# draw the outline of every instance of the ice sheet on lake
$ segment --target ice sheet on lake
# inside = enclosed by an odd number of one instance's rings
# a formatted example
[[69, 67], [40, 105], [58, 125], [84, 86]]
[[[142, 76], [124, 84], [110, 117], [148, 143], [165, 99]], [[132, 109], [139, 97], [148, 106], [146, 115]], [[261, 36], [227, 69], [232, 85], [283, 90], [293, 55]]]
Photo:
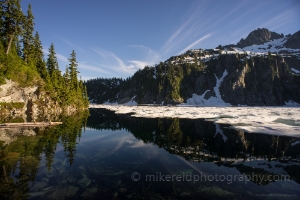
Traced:
[[[94, 105], [89, 106], [95, 108], [104, 108], [115, 112], [119, 114], [135, 113], [131, 116], [135, 117], [156, 118], [182, 118], [197, 119], [201, 118], [213, 120], [216, 124], [227, 124], [232, 125], [233, 128], [247, 131], [248, 132], [262, 133], [276, 135], [300, 137], [300, 108], [294, 107], [187, 107], [147, 106], [133, 106], [135, 107], [119, 105], [118, 106], [104, 105]], [[285, 120], [294, 123], [284, 123]]]

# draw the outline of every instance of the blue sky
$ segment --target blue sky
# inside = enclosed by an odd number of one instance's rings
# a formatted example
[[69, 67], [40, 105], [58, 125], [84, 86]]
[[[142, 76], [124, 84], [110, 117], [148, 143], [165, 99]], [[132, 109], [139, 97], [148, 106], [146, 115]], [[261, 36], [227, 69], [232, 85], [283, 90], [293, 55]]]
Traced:
[[216, 48], [219, 44], [223, 45], [237, 43], [241, 38], [245, 38], [250, 32], [258, 28], [265, 28], [285, 35], [300, 30], [300, 0], [211, 0], [207, 1], [193, 0], [184, 1], [180, 0], [90, 0], [86, 1], [80, 0], [51, 0], [47, 1], [35, 0], [21, 0], [22, 10], [26, 12], [28, 4], [32, 5], [33, 14], [35, 18], [35, 30], [39, 32], [46, 56], [49, 47], [53, 41], [59, 62], [60, 69], [64, 72], [71, 52], [75, 50], [79, 67], [80, 75], [84, 80], [99, 77], [121, 77], [125, 78], [132, 75], [137, 70], [147, 65], [151, 66], [167, 59], [172, 56], [180, 54], [190, 49], [207, 48]]

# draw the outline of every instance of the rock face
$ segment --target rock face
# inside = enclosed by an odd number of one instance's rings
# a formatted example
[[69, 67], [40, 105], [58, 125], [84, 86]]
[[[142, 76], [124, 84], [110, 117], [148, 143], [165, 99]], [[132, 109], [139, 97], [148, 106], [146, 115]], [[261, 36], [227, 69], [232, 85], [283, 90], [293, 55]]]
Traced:
[[286, 48], [299, 49], [300, 47], [300, 31], [299, 31], [295, 33], [286, 41], [285, 46]]
[[237, 47], [243, 48], [247, 46], [256, 45], [262, 44], [271, 40], [276, 39], [282, 38], [284, 37], [282, 33], [280, 36], [280, 34], [273, 32], [272, 32], [265, 28], [260, 29], [259, 27], [258, 29], [253, 31], [248, 35], [246, 39], [243, 39], [243, 38], [237, 43]]
[[[34, 120], [39, 121], [47, 121], [51, 120], [53, 121], [57, 119], [64, 110], [59, 106], [58, 102], [53, 101], [45, 92], [39, 90], [38, 86], [28, 87], [22, 88], [16, 83], [10, 80], [6, 80], [6, 84], [0, 85], [0, 103], [6, 103], [10, 106], [4, 105], [0, 106], [0, 121], [2, 121], [9, 118], [13, 119], [20, 118], [18, 119], [25, 122]], [[14, 108], [14, 103], [22, 103], [23, 107]], [[73, 108], [67, 108], [66, 110], [70, 113], [77, 111]]]
[[8, 129], [1, 128], [0, 131], [0, 141], [3, 141], [5, 145], [10, 143], [16, 139], [17, 139], [17, 137], [22, 135], [23, 136], [35, 136], [36, 134], [36, 132], [32, 129], [34, 128], [6, 128]]
[[[300, 103], [300, 76], [290, 72], [290, 67], [293, 62], [297, 62], [299, 67], [300, 62], [291, 58], [285, 58], [275, 57], [270, 60], [266, 58], [255, 57], [246, 63], [236, 64], [236, 55], [230, 55], [216, 65], [220, 68], [213, 69], [210, 65], [207, 70], [211, 70], [214, 74], [219, 74], [226, 69], [228, 74], [224, 79], [219, 88], [220, 93], [224, 101], [233, 105], [264, 106], [281, 106], [290, 100]], [[214, 85], [213, 81], [217, 81], [205, 76], [201, 76], [202, 82], [208, 82], [206, 85]], [[203, 84], [196, 84], [194, 88], [203, 88]], [[214, 91], [213, 90], [212, 86], [206, 88], [206, 90]]]

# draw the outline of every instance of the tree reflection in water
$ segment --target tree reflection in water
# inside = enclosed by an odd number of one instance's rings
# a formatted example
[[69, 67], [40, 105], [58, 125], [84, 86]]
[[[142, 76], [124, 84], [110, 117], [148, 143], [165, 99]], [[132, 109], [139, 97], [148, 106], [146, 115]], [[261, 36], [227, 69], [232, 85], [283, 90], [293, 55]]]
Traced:
[[[300, 183], [300, 175], [295, 169], [299, 167], [300, 143], [300, 138], [287, 137], [255, 133], [248, 133], [241, 130], [236, 130], [231, 128], [227, 125], [219, 125], [212, 122], [208, 122], [203, 119], [182, 119], [174, 118], [170, 119], [162, 118], [135, 118], [128, 115], [117, 115], [110, 111], [103, 109], [90, 109], [91, 115], [88, 121], [87, 127], [102, 130], [117, 130], [124, 129], [132, 133], [137, 139], [141, 139], [145, 143], [149, 143], [157, 145], [158, 147], [166, 149], [170, 153], [178, 155], [189, 161], [200, 162], [212, 162], [220, 166], [221, 165], [238, 169], [241, 173], [249, 176], [250, 180], [258, 184], [266, 185], [276, 179], [270, 177], [270, 181], [260, 181], [255, 179], [255, 175], [265, 174], [267, 176], [273, 177], [275, 174], [268, 172], [262, 168], [257, 169], [253, 167], [244, 166], [242, 162], [260, 159], [267, 160], [268, 162], [276, 160], [280, 161], [284, 163], [289, 162], [295, 162], [295, 165], [290, 165], [283, 167], [285, 172], [296, 182]], [[222, 134], [219, 133], [219, 128], [221, 128]], [[224, 139], [224, 135], [229, 139]]]
[[[0, 198], [3, 199], [7, 198], [20, 199], [27, 199], [30, 188], [34, 182], [36, 177], [42, 156], [43, 154], [45, 157], [47, 167], [50, 171], [58, 142], [63, 145], [65, 154], [71, 166], [74, 161], [74, 156], [76, 152], [76, 147], [77, 139], [81, 137], [82, 131], [82, 127], [86, 127], [87, 119], [89, 112], [85, 111], [76, 114], [75, 116], [62, 116], [61, 119], [63, 124], [58, 126], [52, 127], [19, 128], [17, 128], [0, 130], [2, 135], [4, 135], [10, 139], [10, 143], [6, 145], [3, 141], [1, 141], [0, 164], [1, 167], [0, 172], [1, 179], [0, 184]], [[21, 134], [28, 133], [36, 136], [25, 136]]]

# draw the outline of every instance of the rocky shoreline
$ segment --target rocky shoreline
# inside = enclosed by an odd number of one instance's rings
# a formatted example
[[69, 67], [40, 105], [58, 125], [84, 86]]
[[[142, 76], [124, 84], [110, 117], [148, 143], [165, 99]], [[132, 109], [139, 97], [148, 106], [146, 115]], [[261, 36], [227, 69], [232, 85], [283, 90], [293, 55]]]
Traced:
[[61, 114], [72, 115], [78, 111], [78, 107], [74, 106], [61, 107], [58, 102], [53, 100], [46, 92], [40, 90], [38, 86], [25, 87], [21, 87], [15, 82], [10, 80], [6, 80], [6, 84], [0, 85], [0, 122], [21, 122], [44, 121], [53, 121], [57, 120]]

